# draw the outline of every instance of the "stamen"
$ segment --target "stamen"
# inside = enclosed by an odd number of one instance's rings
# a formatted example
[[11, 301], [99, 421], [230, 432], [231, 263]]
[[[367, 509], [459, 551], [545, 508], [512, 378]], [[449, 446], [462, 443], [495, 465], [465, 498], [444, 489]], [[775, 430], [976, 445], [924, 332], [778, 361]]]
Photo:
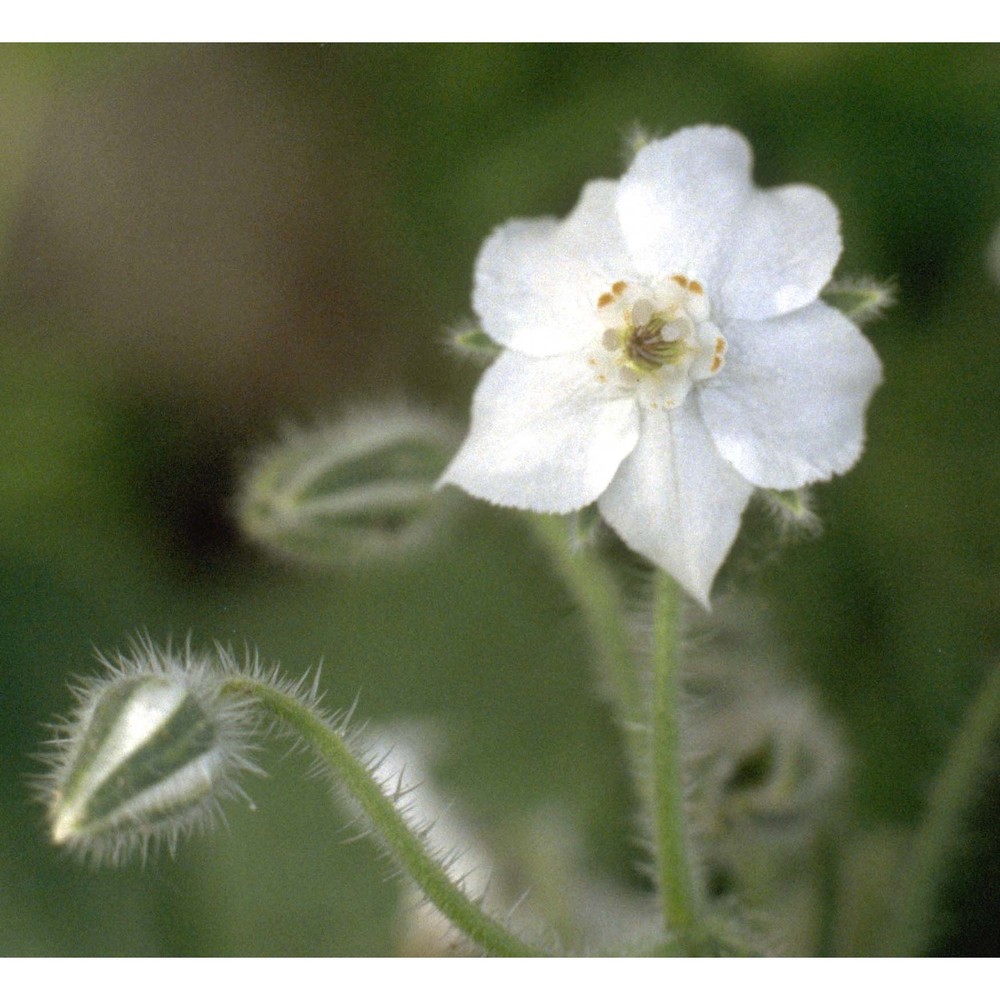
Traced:
[[633, 306], [631, 312], [631, 321], [634, 326], [641, 327], [649, 323], [653, 315], [654, 310], [652, 303], [645, 299], [639, 299]]

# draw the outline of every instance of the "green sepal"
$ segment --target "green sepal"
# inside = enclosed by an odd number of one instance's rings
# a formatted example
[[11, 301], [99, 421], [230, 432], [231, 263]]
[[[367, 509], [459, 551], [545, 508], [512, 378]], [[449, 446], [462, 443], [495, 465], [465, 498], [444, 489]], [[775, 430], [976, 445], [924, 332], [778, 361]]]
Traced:
[[894, 304], [896, 296], [894, 287], [891, 282], [878, 282], [873, 279], [866, 278], [854, 279], [832, 280], [821, 293], [822, 300], [841, 312], [855, 323], [862, 324], [879, 318]]
[[503, 349], [482, 330], [478, 328], [463, 328], [451, 332], [449, 336], [449, 344], [455, 353], [485, 367], [500, 355]]
[[803, 490], [779, 490], [765, 489], [761, 491], [782, 510], [788, 513], [795, 521], [810, 519], [812, 515], [807, 492]]

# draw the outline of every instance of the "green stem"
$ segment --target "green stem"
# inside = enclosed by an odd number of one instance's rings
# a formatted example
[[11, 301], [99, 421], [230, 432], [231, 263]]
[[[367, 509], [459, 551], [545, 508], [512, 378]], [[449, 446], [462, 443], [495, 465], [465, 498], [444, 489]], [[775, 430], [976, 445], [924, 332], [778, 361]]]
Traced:
[[658, 877], [666, 931], [693, 941], [697, 938], [699, 904], [688, 845], [683, 773], [681, 757], [681, 694], [679, 644], [679, 619], [681, 595], [677, 584], [663, 572], [657, 572], [653, 612], [653, 687], [652, 700], [653, 824], [657, 851]]
[[532, 527], [581, 610], [604, 686], [620, 722], [643, 802], [647, 803], [652, 814], [658, 872], [666, 928], [675, 944], [678, 939], [697, 949], [700, 941], [697, 893], [688, 850], [680, 729], [681, 699], [679, 669], [679, 616], [682, 594], [672, 579], [664, 573], [656, 573], [653, 619], [652, 691], [648, 689], [633, 650], [616, 582], [609, 568], [594, 553], [573, 546], [562, 518], [533, 516]]
[[837, 953], [837, 920], [841, 878], [841, 845], [845, 838], [842, 830], [822, 829], [814, 848], [817, 880], [818, 916], [814, 953], [817, 958], [835, 957]]
[[539, 950], [523, 942], [498, 922], [484, 913], [450, 878], [442, 864], [429, 854], [421, 836], [408, 826], [393, 802], [365, 766], [351, 752], [341, 734], [336, 731], [311, 707], [292, 695], [277, 689], [264, 680], [243, 676], [227, 679], [223, 685], [223, 692], [250, 696], [272, 717], [305, 742], [329, 768], [364, 811], [375, 829], [383, 838], [402, 867], [446, 918], [488, 954], [499, 956], [529, 956], [542, 954]]
[[594, 552], [573, 545], [564, 518], [536, 514], [529, 519], [536, 537], [550, 557], [552, 564], [581, 611], [605, 694], [610, 701], [625, 738], [632, 766], [637, 776], [648, 771], [643, 723], [647, 709], [642, 677], [632, 650], [629, 632], [616, 581], [607, 565]]
[[948, 871], [950, 858], [961, 843], [961, 829], [973, 800], [988, 754], [991, 739], [1000, 724], [1000, 667], [992, 673], [973, 702], [950, 748], [943, 767], [932, 787], [923, 821], [917, 831], [896, 903], [895, 942], [891, 953], [902, 956], [921, 955], [928, 944], [935, 916], [935, 906], [941, 884]]

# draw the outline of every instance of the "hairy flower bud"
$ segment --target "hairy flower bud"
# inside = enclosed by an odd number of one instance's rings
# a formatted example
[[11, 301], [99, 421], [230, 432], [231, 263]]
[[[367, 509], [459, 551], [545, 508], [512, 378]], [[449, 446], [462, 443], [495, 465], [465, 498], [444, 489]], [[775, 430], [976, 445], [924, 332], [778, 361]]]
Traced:
[[54, 766], [45, 786], [52, 840], [100, 861], [118, 862], [135, 847], [145, 856], [149, 842], [165, 838], [172, 851], [180, 834], [208, 823], [217, 809], [219, 799], [238, 792], [237, 777], [240, 771], [256, 770], [247, 758], [249, 727], [245, 704], [220, 692], [222, 682], [236, 667], [230, 654], [219, 651], [219, 661], [195, 657], [188, 649], [180, 656], [144, 641], [135, 643], [129, 655], [103, 661], [110, 675], [85, 682], [76, 692], [80, 703], [71, 720], [63, 724], [52, 754]]
[[716, 825], [722, 834], [733, 834], [744, 839], [755, 836], [771, 840], [782, 836], [786, 847], [799, 839], [807, 839], [836, 792], [843, 769], [843, 755], [835, 732], [807, 694], [792, 690], [774, 692], [748, 701], [738, 710], [727, 714], [726, 724], [731, 728], [729, 752], [721, 753], [705, 783]]
[[240, 497], [240, 522], [250, 537], [276, 552], [315, 565], [341, 565], [388, 557], [413, 550], [433, 537], [445, 499], [433, 487], [457, 446], [458, 434], [447, 423], [428, 414], [396, 407], [373, 409], [328, 426], [288, 435], [284, 441], [263, 452], [250, 470]]

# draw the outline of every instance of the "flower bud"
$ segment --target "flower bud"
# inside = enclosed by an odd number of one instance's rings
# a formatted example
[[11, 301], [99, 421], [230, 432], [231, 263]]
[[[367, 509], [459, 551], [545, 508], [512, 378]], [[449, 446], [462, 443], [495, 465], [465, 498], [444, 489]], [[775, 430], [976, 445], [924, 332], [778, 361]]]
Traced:
[[843, 757], [834, 731], [816, 709], [811, 698], [801, 692], [786, 689], [751, 701], [728, 720], [732, 730], [730, 752], [721, 754], [708, 783], [713, 801], [715, 819], [723, 831], [736, 833], [739, 837], [785, 838], [789, 843], [809, 834], [835, 794], [842, 774]]
[[239, 791], [234, 777], [242, 770], [254, 769], [246, 757], [249, 728], [243, 703], [220, 695], [221, 680], [235, 667], [229, 654], [220, 653], [221, 669], [208, 660], [195, 659], [188, 650], [181, 657], [146, 642], [134, 644], [132, 655], [105, 662], [111, 675], [88, 682], [78, 690], [79, 708], [54, 742], [52, 775], [45, 782], [52, 840], [95, 859], [119, 862], [133, 847], [145, 854], [150, 840], [166, 839], [172, 851], [180, 834], [211, 820], [220, 798]]
[[697, 775], [698, 826], [726, 853], [745, 853], [756, 842], [786, 850], [808, 845], [839, 803], [847, 759], [838, 731], [810, 690], [791, 685], [785, 677], [788, 654], [759, 607], [748, 601], [735, 599], [717, 613], [714, 638], [691, 655], [689, 689], [696, 696], [689, 736], [691, 761]]
[[735, 880], [742, 891], [773, 892], [788, 879], [793, 859], [800, 865], [812, 857], [819, 835], [836, 824], [846, 760], [836, 732], [808, 694], [799, 690], [762, 687], [755, 690], [753, 684], [733, 689], [734, 700], [706, 714], [699, 735], [703, 756], [698, 767], [698, 793], [694, 801], [695, 824], [702, 838], [703, 858], [716, 873], [725, 873], [725, 881]]
[[349, 564], [406, 553], [431, 540], [448, 497], [436, 492], [434, 486], [457, 445], [458, 435], [447, 423], [424, 413], [396, 408], [367, 411], [332, 425], [288, 435], [284, 441], [262, 453], [247, 475], [240, 500], [240, 521], [249, 536], [279, 554], [321, 566]]

